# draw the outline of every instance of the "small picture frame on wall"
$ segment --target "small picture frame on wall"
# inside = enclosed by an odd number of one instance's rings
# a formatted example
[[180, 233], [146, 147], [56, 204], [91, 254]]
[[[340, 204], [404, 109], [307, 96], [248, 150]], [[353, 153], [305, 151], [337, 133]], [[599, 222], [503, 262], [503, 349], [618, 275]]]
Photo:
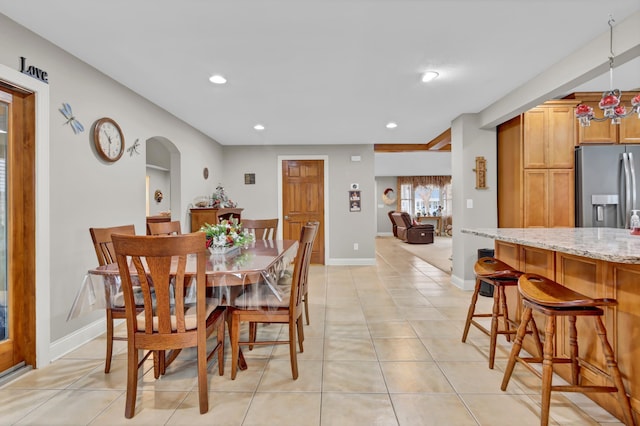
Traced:
[[244, 176], [244, 183], [247, 185], [251, 184], [255, 184], [255, 173], [245, 173]]
[[361, 192], [359, 191], [349, 191], [349, 211], [352, 212], [360, 212], [361, 210]]

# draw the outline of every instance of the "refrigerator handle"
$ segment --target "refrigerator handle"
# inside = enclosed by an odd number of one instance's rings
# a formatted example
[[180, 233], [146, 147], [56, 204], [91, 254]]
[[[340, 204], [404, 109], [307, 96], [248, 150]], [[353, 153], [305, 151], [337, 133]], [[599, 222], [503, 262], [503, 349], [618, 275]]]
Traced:
[[629, 152], [628, 155], [628, 162], [630, 170], [631, 190], [631, 205], [630, 209], [633, 210], [637, 209], [636, 200], [636, 178], [634, 162], [633, 157], [633, 153]]
[[625, 203], [624, 208], [620, 211], [624, 216], [623, 220], [625, 229], [629, 229], [629, 216], [628, 212], [630, 208], [631, 204], [631, 195], [630, 188], [631, 190], [630, 177], [631, 179], [629, 165], [627, 153], [623, 153], [622, 158], [624, 170], [625, 188]]

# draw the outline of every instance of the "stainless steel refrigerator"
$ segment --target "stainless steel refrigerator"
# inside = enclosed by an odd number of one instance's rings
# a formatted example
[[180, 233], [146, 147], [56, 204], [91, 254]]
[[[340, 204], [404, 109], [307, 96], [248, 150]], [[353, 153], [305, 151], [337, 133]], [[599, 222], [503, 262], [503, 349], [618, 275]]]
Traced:
[[576, 216], [575, 223], [577, 227], [607, 227], [628, 228], [632, 209], [637, 209], [640, 204], [638, 197], [637, 177], [640, 172], [640, 146], [632, 145], [584, 145], [575, 148], [575, 193], [576, 201], [575, 212]]

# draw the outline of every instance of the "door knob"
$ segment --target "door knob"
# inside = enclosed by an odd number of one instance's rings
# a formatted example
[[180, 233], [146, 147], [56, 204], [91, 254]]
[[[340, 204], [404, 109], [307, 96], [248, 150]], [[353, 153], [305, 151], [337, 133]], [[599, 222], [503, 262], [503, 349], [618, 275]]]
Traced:
[[289, 218], [289, 216], [285, 215], [284, 218], [286, 220], [290, 219]]

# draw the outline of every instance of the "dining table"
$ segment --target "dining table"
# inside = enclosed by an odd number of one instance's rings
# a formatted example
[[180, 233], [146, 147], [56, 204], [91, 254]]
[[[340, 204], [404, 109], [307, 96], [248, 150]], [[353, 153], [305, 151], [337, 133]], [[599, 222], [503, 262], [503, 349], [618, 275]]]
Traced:
[[[280, 302], [284, 294], [277, 283], [285, 275], [291, 273], [290, 268], [297, 252], [298, 240], [258, 240], [242, 247], [237, 247], [226, 253], [210, 253], [206, 263], [206, 272], [207, 286], [214, 289], [222, 304], [233, 304], [234, 294], [240, 294], [257, 285], [267, 286]], [[67, 320], [76, 318], [89, 312], [110, 307], [121, 306], [122, 292], [120, 275], [117, 263], [111, 263], [88, 270], [78, 291], [68, 315]], [[186, 274], [195, 273], [196, 267], [196, 255], [187, 257]]]
[[[286, 291], [278, 283], [282, 281], [287, 282], [298, 248], [298, 240], [257, 240], [244, 246], [233, 247], [225, 252], [210, 251], [206, 264], [206, 283], [215, 299], [222, 306], [233, 306], [235, 298], [239, 295], [249, 292], [259, 293], [259, 287], [264, 286], [277, 297], [268, 299], [273, 300], [274, 306], [265, 305], [263, 309], [277, 309], [276, 305], [286, 297]], [[108, 307], [123, 307], [123, 294], [119, 269], [117, 262], [89, 269], [75, 297], [68, 315], [67, 321], [77, 318], [90, 312]], [[197, 255], [187, 256], [185, 275], [195, 274]], [[192, 291], [187, 291], [184, 302], [195, 302], [195, 286], [191, 286]], [[132, 275], [136, 275], [135, 268], [130, 264]], [[241, 358], [241, 369], [247, 368]]]

